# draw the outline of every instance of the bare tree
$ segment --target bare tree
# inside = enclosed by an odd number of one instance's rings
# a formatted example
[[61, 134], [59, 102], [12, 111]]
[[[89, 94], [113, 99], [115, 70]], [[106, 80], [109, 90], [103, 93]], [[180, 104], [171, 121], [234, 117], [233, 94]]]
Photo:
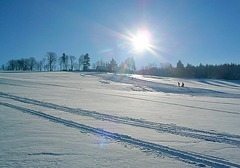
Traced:
[[36, 61], [36, 70], [40, 71], [40, 61]]
[[132, 57], [127, 58], [124, 62], [124, 63], [126, 66], [126, 68], [124, 69], [128, 70], [125, 72], [130, 73], [134, 73], [135, 69], [136, 70], [134, 58]]
[[69, 58], [67, 54], [65, 57], [65, 70], [68, 70], [68, 62]]
[[22, 61], [21, 60], [17, 60], [18, 68], [17, 70], [20, 70], [18, 71], [22, 70]]
[[28, 61], [29, 63], [29, 68], [32, 72], [34, 68], [35, 67], [37, 62], [36, 62], [35, 58], [31, 57], [31, 59], [30, 57]]
[[74, 62], [76, 58], [75, 56], [68, 56], [70, 57], [71, 71], [73, 71], [74, 66]]
[[101, 66], [106, 67], [106, 62], [104, 62], [101, 58], [101, 60], [96, 62], [97, 67], [98, 66]]
[[9, 60], [8, 63], [8, 70], [14, 70], [15, 68], [15, 61], [13, 60]]
[[47, 59], [49, 66], [49, 70], [52, 71], [53, 69], [53, 65], [56, 61], [57, 60], [57, 56], [56, 53], [52, 52], [47, 52], [47, 56], [46, 54], [47, 58]]
[[42, 61], [43, 70], [46, 71], [47, 71], [46, 58], [43, 58]]
[[25, 62], [23, 58], [19, 60], [18, 59], [19, 70], [24, 70], [24, 66]]
[[37, 64], [37, 70], [42, 71], [43, 69], [43, 60], [39, 60], [41, 61], [37, 61], [36, 66]]
[[24, 71], [29, 70], [29, 59], [25, 58], [22, 59], [23, 65], [23, 69]]
[[41, 72], [44, 65], [44, 61], [42, 60], [40, 60], [39, 63], [39, 69]]
[[63, 61], [62, 57], [59, 57], [58, 60], [58, 62], [60, 66], [60, 71], [64, 70], [63, 69]]
[[84, 55], [81, 55], [78, 59], [79, 71], [81, 70], [81, 65], [83, 65]]
[[74, 69], [77, 70], [78, 70], [79, 66], [77, 62], [75, 62], [74, 65]]
[[97, 65], [95, 64], [97, 63], [93, 63], [92, 65], [92, 69], [96, 70]]

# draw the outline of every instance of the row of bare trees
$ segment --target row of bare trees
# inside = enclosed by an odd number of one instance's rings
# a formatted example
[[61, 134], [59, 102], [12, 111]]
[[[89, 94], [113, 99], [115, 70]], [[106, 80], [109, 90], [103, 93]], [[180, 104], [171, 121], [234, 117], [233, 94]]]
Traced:
[[13, 59], [8, 61], [7, 65], [2, 65], [2, 69], [5, 70], [11, 70], [26, 71], [28, 70], [33, 71], [37, 65], [37, 68], [44, 63], [42, 61], [38, 62], [34, 59], [36, 58], [31, 57], [29, 58], [25, 58], [14, 60]]
[[[88, 54], [82, 55], [80, 55], [77, 62], [76, 61], [76, 57], [71, 55], [69, 56], [64, 53], [58, 58], [57, 54], [54, 52], [47, 52], [46, 56], [39, 61], [37, 61], [34, 57], [18, 59], [14, 60], [14, 59], [8, 61], [7, 65], [2, 65], [1, 69], [4, 70], [26, 71], [36, 71], [34, 70], [41, 71], [47, 71], [62, 70], [66, 71], [81, 70], [88, 70], [88, 69], [90, 65], [90, 58]], [[59, 67], [58, 69], [57, 62], [59, 63]]]
[[[133, 57], [129, 57], [123, 62], [119, 66], [113, 58], [108, 62], [102, 60], [98, 61], [92, 65], [93, 70], [98, 68], [96, 67], [100, 67], [99, 70], [105, 71], [125, 73], [136, 73], [146, 75], [166, 76], [173, 77], [196, 78], [210, 78], [219, 79], [240, 80], [240, 64], [207, 65], [203, 65], [195, 66], [188, 64], [184, 67], [183, 63], [179, 60], [175, 69], [170, 63], [161, 63], [159, 68], [156, 64], [151, 64], [148, 66], [142, 67], [140, 70], [136, 71], [135, 62]], [[59, 70], [68, 71], [79, 70], [88, 71], [90, 64], [90, 58], [88, 54], [80, 55], [78, 59], [74, 56], [70, 55], [69, 56], [64, 53], [59, 57], [53, 52], [47, 52], [46, 56], [39, 61], [38, 61], [33, 57], [14, 60], [14, 59], [8, 61], [7, 65], [2, 65], [1, 69], [4, 70], [27, 71], [35, 71], [33, 70], [42, 71], [50, 71]], [[58, 69], [57, 63], [60, 65]]]
[[101, 71], [119, 72], [122, 73], [134, 73], [136, 70], [135, 62], [133, 57], [129, 57], [120, 64], [118, 66], [118, 64], [113, 58], [108, 62], [103, 61], [102, 59], [98, 61], [95, 63], [93, 63], [92, 68], [95, 69], [100, 66], [101, 67], [105, 67], [108, 69], [104, 69]]

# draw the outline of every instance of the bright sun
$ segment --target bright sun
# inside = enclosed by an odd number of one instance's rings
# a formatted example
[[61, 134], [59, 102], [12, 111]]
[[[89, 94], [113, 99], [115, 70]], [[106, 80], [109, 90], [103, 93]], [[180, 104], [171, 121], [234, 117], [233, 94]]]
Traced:
[[133, 37], [132, 41], [134, 48], [137, 52], [141, 52], [150, 47], [151, 38], [151, 34], [147, 31], [138, 31], [136, 35], [136, 36]]

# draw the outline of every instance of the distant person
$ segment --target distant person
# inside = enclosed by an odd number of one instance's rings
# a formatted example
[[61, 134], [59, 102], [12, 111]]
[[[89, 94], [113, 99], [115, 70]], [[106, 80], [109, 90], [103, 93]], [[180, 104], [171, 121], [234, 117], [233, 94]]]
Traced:
[[178, 87], [180, 87], [180, 82], [178, 82]]
[[184, 87], [184, 84], [183, 81], [181, 87]]

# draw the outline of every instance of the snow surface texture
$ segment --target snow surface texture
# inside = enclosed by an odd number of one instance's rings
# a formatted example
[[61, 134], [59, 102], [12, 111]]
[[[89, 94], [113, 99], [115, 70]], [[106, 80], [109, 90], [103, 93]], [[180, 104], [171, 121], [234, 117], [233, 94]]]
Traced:
[[[125, 75], [108, 73], [80, 72], [0, 72], [0, 167], [240, 167], [240, 87], [240, 81], [235, 81], [200, 79], [186, 79], [133, 75]], [[186, 87], [177, 87], [177, 82], [184, 82]]]

